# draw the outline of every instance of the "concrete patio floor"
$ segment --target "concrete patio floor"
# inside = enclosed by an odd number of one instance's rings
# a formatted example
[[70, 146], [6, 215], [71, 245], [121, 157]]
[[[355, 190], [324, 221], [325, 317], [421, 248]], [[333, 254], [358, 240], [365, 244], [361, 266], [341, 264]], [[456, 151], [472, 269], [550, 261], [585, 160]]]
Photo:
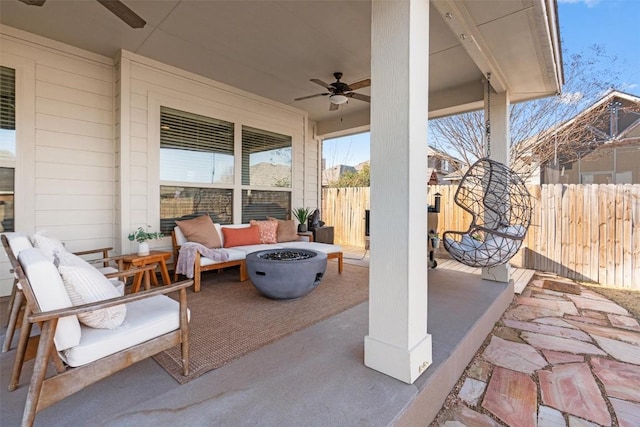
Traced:
[[[513, 297], [513, 285], [484, 281], [476, 275], [448, 270], [429, 270], [429, 312], [428, 329], [433, 339], [433, 365], [411, 386], [363, 366], [363, 338], [367, 331], [368, 303], [364, 303], [238, 359], [181, 387], [150, 358], [87, 388], [37, 415], [35, 426], [158, 426], [179, 424], [193, 426], [427, 426], [437, 415], [434, 425], [559, 425], [580, 426], [603, 425], [640, 426], [640, 325], [625, 310], [586, 289], [578, 296], [542, 289], [542, 281], [533, 281], [520, 296]], [[6, 388], [15, 350], [0, 355], [0, 426], [19, 425], [32, 363], [25, 368], [20, 388], [10, 393]], [[345, 253], [346, 263], [367, 266], [368, 256], [362, 257], [364, 250]]]
[[[427, 403], [414, 410], [426, 425], [438, 412], [445, 398], [494, 324], [512, 300], [512, 287], [505, 284], [483, 281], [474, 275], [444, 271], [430, 273], [429, 314], [428, 328], [433, 340], [433, 364], [414, 384], [409, 385], [363, 366], [364, 337], [367, 333], [368, 303], [361, 304], [238, 359], [181, 387], [153, 359], [148, 359], [85, 389], [38, 414], [35, 426], [155, 426], [172, 425], [207, 426], [387, 426], [399, 422], [418, 397], [424, 396]], [[15, 350], [0, 355], [0, 403], [0, 426], [18, 426], [22, 414], [32, 363], [25, 366], [20, 387], [12, 393], [6, 389]]]

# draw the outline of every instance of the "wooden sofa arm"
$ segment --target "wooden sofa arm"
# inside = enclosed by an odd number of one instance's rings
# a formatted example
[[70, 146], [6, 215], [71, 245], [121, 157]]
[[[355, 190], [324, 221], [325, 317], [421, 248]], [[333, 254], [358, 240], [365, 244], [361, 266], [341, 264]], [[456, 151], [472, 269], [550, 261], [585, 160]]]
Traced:
[[80, 251], [73, 252], [73, 254], [80, 256], [83, 255], [87, 255], [97, 253], [102, 253], [103, 257], [106, 258], [108, 257], [108, 252], [114, 249], [111, 247], [107, 247], [105, 248], [100, 248], [88, 250]]
[[130, 277], [142, 272], [149, 271], [153, 271], [157, 268], [158, 264], [154, 263], [143, 266], [131, 268], [127, 270], [121, 270], [117, 272], [109, 273], [105, 274], [104, 276], [109, 279], [115, 278], [126, 277]]
[[102, 309], [151, 297], [171, 293], [185, 289], [193, 285], [193, 280], [187, 280], [169, 285], [122, 296], [81, 305], [43, 312], [31, 313], [28, 318], [31, 323], [48, 321], [54, 319], [82, 313], [95, 310]]

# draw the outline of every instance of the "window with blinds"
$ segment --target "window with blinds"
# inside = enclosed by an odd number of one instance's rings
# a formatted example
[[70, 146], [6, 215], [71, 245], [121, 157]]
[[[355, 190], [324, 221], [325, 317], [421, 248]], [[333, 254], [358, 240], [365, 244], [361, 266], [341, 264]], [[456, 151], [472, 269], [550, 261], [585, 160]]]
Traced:
[[15, 135], [15, 70], [11, 68], [0, 66], [0, 161], [15, 161], [16, 148]]
[[160, 136], [160, 181], [209, 184], [232, 184], [234, 175], [234, 123], [165, 107], [161, 107]]
[[291, 205], [291, 192], [281, 191], [242, 190], [242, 223], [247, 223], [251, 220], [265, 220], [269, 217], [285, 220], [290, 219]]
[[258, 187], [277, 187], [290, 189], [292, 179], [292, 137], [246, 126], [242, 126], [242, 184]]
[[11, 68], [0, 66], [0, 232], [14, 231], [15, 168], [16, 149], [15, 112], [16, 99], [15, 84], [15, 70]]
[[[209, 214], [215, 222], [225, 224], [234, 222], [233, 212], [234, 198], [240, 197], [242, 209], [241, 216], [243, 223], [272, 217], [283, 219], [290, 219], [292, 190], [292, 137], [264, 130], [246, 126], [241, 127], [242, 152], [234, 152], [234, 139], [235, 123], [161, 106], [160, 115], [160, 203], [161, 232], [170, 233], [176, 220], [192, 218], [204, 214]], [[236, 182], [234, 167], [235, 156], [241, 156], [241, 172]]]
[[233, 222], [233, 190], [229, 189], [168, 186], [160, 186], [160, 209], [161, 221], [160, 232], [170, 234], [176, 224], [175, 221], [189, 219], [208, 214], [214, 222], [222, 224], [229, 224]]

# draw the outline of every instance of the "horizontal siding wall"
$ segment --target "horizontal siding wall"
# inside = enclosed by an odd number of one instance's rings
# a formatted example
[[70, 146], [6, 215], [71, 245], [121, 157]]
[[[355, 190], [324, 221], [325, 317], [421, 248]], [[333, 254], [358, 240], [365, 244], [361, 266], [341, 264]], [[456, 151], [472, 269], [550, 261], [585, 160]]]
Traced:
[[[151, 225], [153, 229], [159, 229], [159, 106], [163, 105], [177, 109], [229, 121], [236, 123], [236, 134], [244, 125], [293, 136], [293, 149], [292, 204], [297, 207], [313, 201], [312, 207], [316, 207], [319, 199], [317, 174], [318, 144], [309, 138], [306, 131], [308, 120], [304, 112], [241, 91], [184, 71], [123, 50], [120, 60], [119, 89], [118, 98], [122, 100], [117, 117], [121, 128], [129, 127], [128, 135], [121, 131], [119, 137], [119, 158], [129, 158], [128, 166], [123, 164], [117, 180], [122, 179], [121, 190], [128, 189], [128, 196], [123, 195], [121, 219], [123, 235], [139, 226]], [[162, 240], [151, 242], [152, 248], [167, 249], [171, 247], [170, 237], [166, 237]], [[122, 251], [131, 251], [135, 249], [135, 245], [123, 239]], [[241, 186], [235, 183], [234, 194], [241, 192]], [[237, 203], [233, 212], [241, 218]]]
[[[31, 234], [37, 230], [46, 230], [50, 235], [62, 239], [70, 250], [114, 246], [115, 165], [113, 136], [114, 132], [114, 86], [112, 60], [102, 57], [16, 30], [4, 27], [2, 31], [2, 53], [29, 59], [34, 65], [32, 82], [24, 82], [33, 88], [35, 113], [32, 123], [17, 123], [33, 130], [34, 141], [19, 139], [17, 150], [26, 156], [17, 155], [16, 173], [21, 168], [33, 168], [33, 194], [16, 194], [16, 204], [33, 205], [35, 210], [32, 222], [16, 215], [16, 230]], [[10, 278], [2, 281], [0, 294], [7, 294], [10, 287]], [[18, 88], [17, 102], [25, 102], [23, 95]], [[3, 271], [9, 267], [2, 264]]]
[[[29, 170], [26, 181], [16, 185], [16, 205], [22, 206], [26, 214], [16, 218], [16, 228], [28, 234], [41, 229], [64, 241], [71, 251], [99, 247], [115, 247], [115, 254], [136, 250], [126, 237], [131, 230], [148, 224], [157, 228], [159, 223], [158, 139], [159, 117], [148, 108], [160, 99], [169, 100], [177, 107], [232, 121], [238, 126], [247, 125], [293, 136], [293, 205], [315, 207], [319, 200], [317, 171], [319, 154], [317, 141], [310, 139], [308, 119], [303, 111], [267, 100], [125, 51], [116, 59], [107, 58], [12, 28], [1, 27], [2, 58], [26, 59], [29, 68], [27, 84], [32, 111], [19, 143], [17, 170]], [[0, 261], [0, 296], [9, 293], [11, 283], [6, 256], [3, 252]], [[168, 237], [155, 244], [159, 248], [169, 248], [171, 244]], [[238, 183], [234, 190], [241, 191]]]

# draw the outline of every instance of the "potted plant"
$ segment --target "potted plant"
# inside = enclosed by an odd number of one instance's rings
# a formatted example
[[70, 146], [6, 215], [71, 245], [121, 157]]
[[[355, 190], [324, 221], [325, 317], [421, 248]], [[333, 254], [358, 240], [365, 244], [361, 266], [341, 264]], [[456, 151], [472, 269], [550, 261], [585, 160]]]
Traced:
[[298, 232], [307, 232], [307, 221], [309, 217], [313, 211], [311, 208], [304, 208], [297, 208], [292, 210], [293, 215], [297, 219], [299, 223], [298, 228]]
[[429, 235], [430, 240], [431, 238], [431, 245], [433, 249], [438, 249], [440, 245], [440, 241], [439, 234], [434, 230], [430, 230]]
[[[138, 255], [142, 256], [149, 255], [150, 250], [148, 240], [153, 240], [158, 239], [164, 237], [163, 233], [157, 232], [148, 232], [142, 227], [138, 227], [138, 229], [128, 235], [128, 239], [131, 241], [137, 241], [139, 245], [138, 246]], [[147, 227], [151, 227], [148, 224]]]

